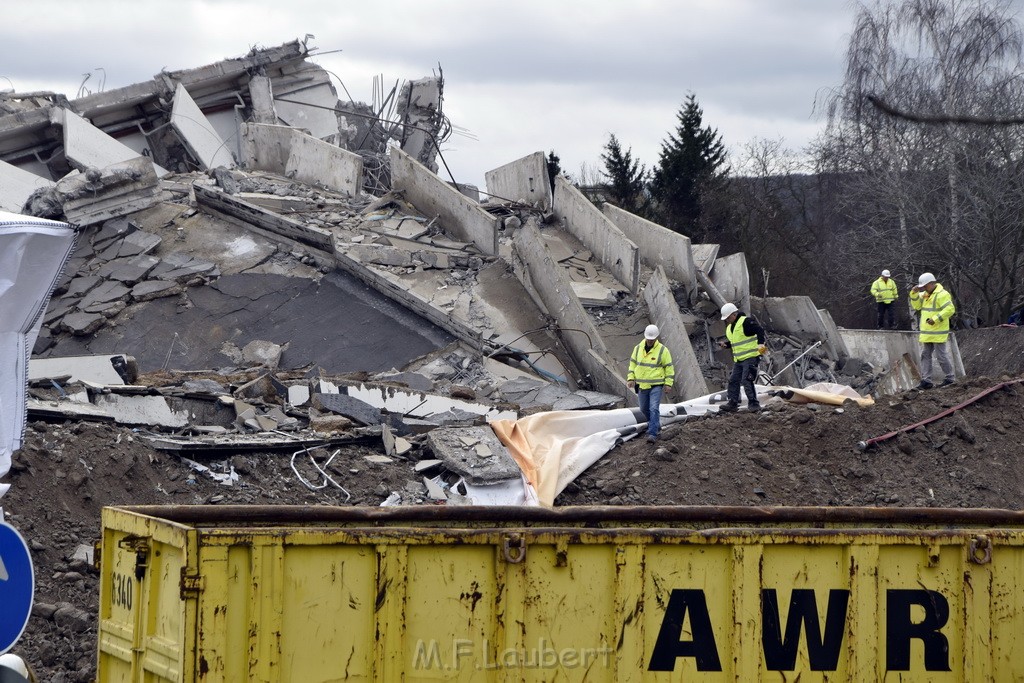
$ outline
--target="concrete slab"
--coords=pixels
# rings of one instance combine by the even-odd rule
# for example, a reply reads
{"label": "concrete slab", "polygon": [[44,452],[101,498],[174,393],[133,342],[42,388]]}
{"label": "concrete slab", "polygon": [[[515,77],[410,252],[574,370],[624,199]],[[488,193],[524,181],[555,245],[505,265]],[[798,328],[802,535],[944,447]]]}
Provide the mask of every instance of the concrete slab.
{"label": "concrete slab", "polygon": [[337,115],[334,110],[338,104],[338,95],[329,79],[329,75],[321,69],[310,66],[288,84],[281,79],[274,79],[274,105],[278,118],[289,126],[307,130],[315,138],[337,144],[339,137],[339,128]]}
{"label": "concrete slab", "polygon": [[317,393],[312,396],[312,404],[315,408],[332,412],[343,416],[364,425],[381,425],[381,411],[365,402],[349,395],[343,394],[327,394]]}
{"label": "concrete slab", "polygon": [[121,395],[113,393],[109,394],[97,394],[93,399],[94,404],[114,416],[115,422],[128,425],[144,425],[172,429],[177,429],[188,425],[188,411],[173,411],[163,396],[153,396]]}
{"label": "concrete slab", "polygon": [[538,151],[492,170],[485,172],[485,181],[488,194],[499,200],[511,201],[534,206],[543,209],[550,209],[552,204],[552,191],[548,173],[545,153]]}
{"label": "concrete slab", "polygon": [[[466,428],[441,428],[433,430],[427,435],[427,445],[448,470],[464,477],[470,484],[485,485],[513,479],[518,479],[522,472],[505,447],[489,427],[468,427]],[[479,452],[477,446],[485,446]]]}
{"label": "concrete slab", "polygon": [[566,230],[582,242],[615,278],[634,294],[639,292],[639,248],[581,192],[560,175],[555,181],[553,212],[562,221]]}
{"label": "concrete slab", "polygon": [[368,404],[391,414],[431,421],[441,416],[450,416],[455,411],[474,417],[483,417],[489,420],[496,419],[518,419],[514,411],[496,408],[493,406],[439,395],[413,391],[403,391],[392,386],[367,383],[360,383],[339,387],[339,390]]}
{"label": "concrete slab", "polygon": [[19,214],[26,201],[33,192],[40,188],[53,187],[55,183],[49,179],[40,176],[0,160],[0,209]]}
{"label": "concrete slab", "polygon": [[59,203],[68,221],[83,226],[97,224],[110,219],[124,216],[150,207],[159,201],[160,191],[154,166],[148,158],[135,157],[101,168],[92,168],[86,173],[75,173],[60,180],[49,192],[50,198]]}
{"label": "concrete slab", "polygon": [[170,118],[170,123],[185,146],[201,164],[204,170],[210,170],[219,167],[234,168],[236,163],[230,149],[203,114],[183,84],[178,83],[175,90]]}
{"label": "concrete slab", "polygon": [[64,108],[54,108],[51,112],[51,122],[63,127],[65,156],[74,167],[83,172],[90,168],[105,168],[121,162],[142,158],[153,167],[157,177],[164,177],[168,172],[148,158],[142,157],[134,150],[104,132],[76,113]]}
{"label": "concrete slab", "polygon": [[124,354],[108,355],[34,358],[29,361],[28,376],[29,381],[41,379],[68,376],[70,382],[85,381],[107,386],[124,385],[125,381],[117,367],[121,367],[125,373],[127,366],[127,358]]}
{"label": "concrete slab", "polygon": [[284,368],[302,367],[313,362],[331,373],[363,371],[376,372],[404,366],[412,360],[452,342],[453,337],[342,273],[330,273],[318,282],[279,275],[227,274],[208,286],[189,288],[188,295],[191,306],[180,306],[176,297],[158,299],[140,304],[133,312],[132,324],[116,329],[106,329],[87,340],[59,340],[51,353],[62,355],[121,352],[134,356],[145,371],[161,368],[192,370],[226,367],[236,363],[220,349],[227,342],[240,348],[256,338],[289,345],[280,362]]}

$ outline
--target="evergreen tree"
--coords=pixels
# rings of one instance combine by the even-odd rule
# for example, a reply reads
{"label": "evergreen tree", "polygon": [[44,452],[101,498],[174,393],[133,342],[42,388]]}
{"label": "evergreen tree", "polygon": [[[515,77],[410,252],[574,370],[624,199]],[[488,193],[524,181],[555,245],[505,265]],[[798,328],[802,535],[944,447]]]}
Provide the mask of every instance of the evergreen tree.
{"label": "evergreen tree", "polygon": [[547,157],[547,168],[550,184],[553,192],[555,185],[555,179],[561,171],[560,163],[560,159],[556,154],[554,150],[551,150]]}
{"label": "evergreen tree", "polygon": [[658,166],[654,171],[650,190],[657,203],[657,215],[663,225],[678,232],[694,235],[701,229],[702,199],[705,195],[723,186],[728,175],[725,149],[717,130],[703,124],[703,111],[697,103],[694,93],[689,93],[677,117],[679,124],[674,134],[670,133],[668,139],[663,142]]}
{"label": "evergreen tree", "polygon": [[601,157],[605,169],[603,174],[608,180],[606,187],[609,201],[623,209],[642,216],[646,215],[649,204],[646,189],[647,172],[644,166],[640,165],[639,160],[632,157],[631,149],[623,152],[620,144],[615,135],[611,134]]}

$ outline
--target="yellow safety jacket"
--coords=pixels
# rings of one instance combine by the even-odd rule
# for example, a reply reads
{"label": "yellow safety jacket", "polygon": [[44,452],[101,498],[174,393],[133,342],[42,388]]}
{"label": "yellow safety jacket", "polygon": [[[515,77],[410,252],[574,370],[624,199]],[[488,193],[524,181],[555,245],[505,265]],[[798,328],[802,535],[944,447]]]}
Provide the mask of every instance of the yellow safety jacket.
{"label": "yellow safety jacket", "polygon": [[871,293],[877,302],[882,303],[891,303],[898,298],[898,291],[897,286],[894,280],[890,277],[886,283],[881,276],[874,281],[871,287]]}
{"label": "yellow safety jacket", "polygon": [[648,352],[645,347],[645,341],[641,341],[633,350],[630,360],[627,379],[636,381],[640,388],[645,390],[657,385],[672,387],[674,382],[674,368],[671,354],[667,347],[656,340]]}
{"label": "yellow safety jacket", "polygon": [[726,334],[732,350],[734,362],[739,362],[759,355],[757,336],[746,336],[743,330],[746,317],[741,315],[734,321],[732,325],[727,325],[726,330]]}
{"label": "yellow safety jacket", "polygon": [[[923,291],[911,291],[909,296],[912,308],[916,311],[920,311],[920,329],[919,342],[924,343],[943,343],[948,339],[949,327],[949,320],[956,310],[950,293],[943,288],[941,284],[937,284],[930,295]],[[926,323],[929,318],[933,320],[933,324]]]}

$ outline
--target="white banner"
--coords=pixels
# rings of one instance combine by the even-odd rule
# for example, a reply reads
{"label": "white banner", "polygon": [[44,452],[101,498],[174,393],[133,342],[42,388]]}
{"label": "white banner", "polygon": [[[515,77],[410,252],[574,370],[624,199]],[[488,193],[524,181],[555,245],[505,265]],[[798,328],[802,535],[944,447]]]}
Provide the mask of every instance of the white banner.
{"label": "white banner", "polygon": [[[39,332],[49,298],[74,248],[76,235],[72,227],[63,223],[0,211],[0,481],[9,472],[13,452],[21,447],[26,417],[26,389],[29,358]],[[0,482],[0,498],[9,488],[9,484]]]}

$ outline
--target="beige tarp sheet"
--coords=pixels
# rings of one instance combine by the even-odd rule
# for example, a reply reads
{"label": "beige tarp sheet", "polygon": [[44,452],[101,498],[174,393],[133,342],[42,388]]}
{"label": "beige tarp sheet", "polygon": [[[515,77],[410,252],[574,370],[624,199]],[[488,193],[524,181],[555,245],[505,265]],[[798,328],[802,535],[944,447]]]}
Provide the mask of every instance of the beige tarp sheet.
{"label": "beige tarp sheet", "polygon": [[613,447],[621,436],[617,428],[637,425],[632,411],[628,409],[611,410],[557,411],[539,413],[515,420],[495,420],[490,422],[491,427],[519,465],[527,480],[534,489],[541,504],[551,506],[559,493],[571,482]]}

